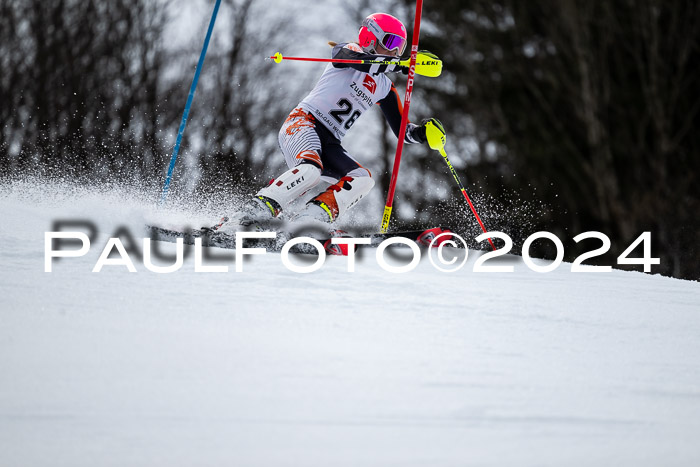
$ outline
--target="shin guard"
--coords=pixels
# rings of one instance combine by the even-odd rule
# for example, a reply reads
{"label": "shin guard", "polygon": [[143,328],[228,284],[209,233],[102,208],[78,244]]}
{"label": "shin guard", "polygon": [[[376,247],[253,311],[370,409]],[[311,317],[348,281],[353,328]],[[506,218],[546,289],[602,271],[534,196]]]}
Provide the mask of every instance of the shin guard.
{"label": "shin guard", "polygon": [[313,165],[304,163],[297,166],[285,172],[275,179],[272,180],[268,186],[260,190],[255,197],[261,197],[268,198],[275,201],[279,206],[283,210],[293,201],[303,195],[319,183],[321,175],[320,169]]}
{"label": "shin guard", "polygon": [[336,184],[332,185],[325,191],[317,196],[307,203],[307,207],[299,216],[309,216],[313,218],[327,222],[332,222],[362,199],[371,189],[374,185],[374,180],[369,177],[343,177]]}

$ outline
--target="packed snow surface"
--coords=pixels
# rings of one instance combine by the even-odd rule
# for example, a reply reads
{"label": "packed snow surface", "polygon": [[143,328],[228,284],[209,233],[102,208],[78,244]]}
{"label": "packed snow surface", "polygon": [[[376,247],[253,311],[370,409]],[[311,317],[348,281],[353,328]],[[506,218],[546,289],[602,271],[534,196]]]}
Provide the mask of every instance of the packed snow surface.
{"label": "packed snow surface", "polygon": [[[464,268],[455,273],[441,273],[424,257],[411,273],[389,273],[379,266],[371,249],[358,260],[354,274],[347,271],[347,258],[329,257],[318,271],[304,275],[288,270],[277,252],[249,258],[238,274],[232,258],[215,262],[229,267],[228,273],[196,273],[192,254],[176,273],[152,273],[134,256],[135,274],[122,265],[105,265],[99,273],[92,271],[111,233],[123,226],[139,241],[144,223],[212,222],[216,213],[175,205],[159,211],[148,198],[114,187],[100,191],[68,185],[17,182],[0,187],[0,466],[293,466],[456,466],[613,465],[617,466],[700,465],[700,284],[638,272],[572,273],[566,262],[550,273],[534,272],[513,255],[492,264],[514,266],[514,273],[474,273],[473,266],[480,253],[472,251]],[[53,260],[51,273],[44,272],[44,234],[59,219],[91,220],[100,234],[84,257]],[[175,254],[175,244],[160,244],[164,252]],[[212,249],[211,256],[233,255],[231,251]],[[309,264],[309,258],[292,257],[298,265]]]}

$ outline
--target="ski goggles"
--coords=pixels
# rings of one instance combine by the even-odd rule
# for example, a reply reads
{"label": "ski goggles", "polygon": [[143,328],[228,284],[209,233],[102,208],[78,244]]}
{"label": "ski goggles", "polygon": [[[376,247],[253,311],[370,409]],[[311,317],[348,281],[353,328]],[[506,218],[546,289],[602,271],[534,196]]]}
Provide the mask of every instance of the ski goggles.
{"label": "ski goggles", "polygon": [[406,40],[402,37],[391,33],[385,33],[380,41],[382,46],[389,51],[398,51],[398,56],[402,55],[405,49],[406,44]]}
{"label": "ski goggles", "polygon": [[363,23],[366,28],[373,33],[376,38],[378,38],[380,44],[387,50],[391,52],[396,51],[398,52],[397,56],[401,56],[405,50],[406,40],[402,37],[396,34],[390,33],[385,33],[377,23],[377,22],[368,17]]}

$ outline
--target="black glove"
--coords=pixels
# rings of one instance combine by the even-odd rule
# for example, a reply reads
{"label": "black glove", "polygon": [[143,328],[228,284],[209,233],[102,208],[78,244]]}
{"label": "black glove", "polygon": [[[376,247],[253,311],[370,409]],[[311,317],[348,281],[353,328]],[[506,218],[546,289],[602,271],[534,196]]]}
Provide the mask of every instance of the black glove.
{"label": "black glove", "polygon": [[427,143],[426,128],[426,123],[432,122],[438,129],[442,130],[443,135],[444,131],[442,124],[438,119],[434,118],[430,118],[426,119],[423,119],[420,126],[416,125],[411,132],[411,138],[419,143]]}

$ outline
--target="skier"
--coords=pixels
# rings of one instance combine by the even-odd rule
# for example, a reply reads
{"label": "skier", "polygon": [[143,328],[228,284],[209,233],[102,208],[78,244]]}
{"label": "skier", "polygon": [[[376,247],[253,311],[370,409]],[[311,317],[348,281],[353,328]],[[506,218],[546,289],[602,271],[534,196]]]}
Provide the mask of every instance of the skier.
{"label": "skier", "polygon": [[[307,193],[319,183],[322,177],[335,183],[309,201],[291,220],[312,219],[331,223],[368,194],[374,184],[370,171],[351,157],[342,145],[343,137],[361,115],[375,103],[379,105],[393,132],[399,137],[402,109],[402,103],[395,86],[386,74],[393,72],[408,72],[408,68],[399,64],[399,58],[404,52],[407,42],[407,34],[404,25],[396,18],[386,13],[373,13],[364,20],[359,31],[359,41],[339,44],[331,42],[333,58],[390,61],[395,63],[390,65],[329,63],[315,87],[288,116],[279,133],[279,144],[289,169],[274,179],[243,206],[242,210],[234,217],[233,222],[243,225],[257,224],[276,217],[295,200]],[[426,143],[426,123],[431,122],[443,133],[442,125],[435,119],[426,119],[419,125],[409,123],[403,136],[406,143]]]}

